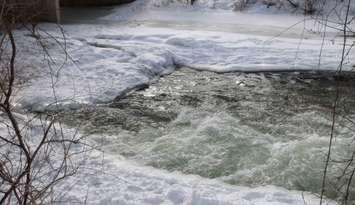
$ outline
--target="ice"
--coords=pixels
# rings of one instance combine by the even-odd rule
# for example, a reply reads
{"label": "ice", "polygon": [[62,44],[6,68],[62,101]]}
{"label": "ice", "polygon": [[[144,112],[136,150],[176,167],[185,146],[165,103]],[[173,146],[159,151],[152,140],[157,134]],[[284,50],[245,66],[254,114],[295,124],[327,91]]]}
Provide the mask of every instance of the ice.
{"label": "ice", "polygon": [[[32,110],[40,110],[56,101],[68,105],[79,103],[104,103],[149,84],[160,76],[168,74],[181,67],[185,67],[216,72],[246,71],[250,72],[265,71],[314,70],[338,70],[341,57],[342,38],[337,37],[337,31],[333,29],[328,29],[323,42],[322,35],[316,32],[321,31],[318,24],[311,20],[298,15],[282,14],[239,12],[224,10],[209,10],[193,9],[185,7],[167,7],[159,8],[146,6],[153,2],[141,0],[130,4],[114,9],[107,15],[95,20],[89,24],[84,23],[64,24],[63,28],[67,35],[66,39],[61,39],[62,43],[66,42],[70,57],[66,62],[60,62],[52,66],[52,71],[45,69],[46,61],[38,51],[38,46],[34,39],[28,34],[18,42],[23,47],[27,49],[20,60],[25,64],[38,69],[33,73],[36,77],[32,80],[31,85],[22,92],[20,102],[22,106]],[[61,38],[61,31],[52,24],[39,25],[55,36]],[[353,70],[350,59],[354,57],[354,52],[350,52],[345,61],[344,70]],[[54,59],[61,61],[66,58],[64,53],[57,54]],[[51,52],[56,52],[54,43],[49,43]],[[22,31],[17,35],[24,35],[27,33]],[[49,73],[60,74],[49,77]],[[54,87],[56,91],[55,97],[52,91]],[[63,64],[66,69],[61,69]]]}
{"label": "ice", "polygon": [[[84,24],[63,26],[69,36],[67,40],[71,58],[74,62],[68,62],[65,69],[61,69],[60,75],[55,77],[56,96],[52,96],[52,79],[45,75],[48,71],[43,71],[43,77],[35,79],[23,93],[22,104],[30,109],[42,109],[56,99],[63,104],[82,103],[98,103],[107,102],[118,96],[122,96],[133,90],[150,83],[160,76],[173,72],[176,68],[185,67],[216,72],[246,71],[250,72],[263,71],[309,70],[334,70],[338,69],[341,56],[341,38],[330,39],[332,35],[327,38],[320,53],[320,45],[322,40],[319,36],[309,33],[302,39],[298,39],[297,29],[280,37],[274,38],[283,27],[277,27],[269,26],[275,24],[274,20],[266,21],[267,26],[257,25],[242,25],[238,23],[232,24],[230,31],[216,31],[220,28],[229,28],[216,22],[217,26],[213,28],[209,23],[204,27],[194,28],[195,23],[187,22],[178,18],[178,21],[164,22],[153,21],[137,26],[97,24],[95,27]],[[353,70],[352,64],[348,61],[355,55],[351,51],[342,70]],[[42,25],[49,30],[53,29],[51,25]],[[23,58],[24,62],[30,64],[30,59]],[[30,37],[26,37],[29,42],[34,41]],[[319,62],[319,55],[323,56]],[[42,65],[38,61],[35,65]]]}

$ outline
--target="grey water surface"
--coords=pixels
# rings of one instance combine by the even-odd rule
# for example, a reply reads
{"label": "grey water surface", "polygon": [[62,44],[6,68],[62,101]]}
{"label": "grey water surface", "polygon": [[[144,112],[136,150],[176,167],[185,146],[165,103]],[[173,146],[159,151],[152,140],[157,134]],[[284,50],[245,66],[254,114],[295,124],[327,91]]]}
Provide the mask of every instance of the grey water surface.
{"label": "grey water surface", "polygon": [[215,178],[232,184],[245,185],[261,185],[272,184],[288,188],[318,193],[320,190],[331,128],[333,106],[337,88],[339,93],[338,106],[335,127],[335,138],[327,182],[327,196],[333,198],[341,197],[337,189],[345,189],[342,185],[348,176],[340,177],[355,149],[353,123],[355,108],[355,82],[350,78],[341,78],[337,84],[331,73],[282,73],[232,73],[218,74],[211,72],[201,72],[184,68],[159,80],[151,85],[119,98],[108,104],[95,106],[82,106],[78,109],[66,110],[60,115],[68,125],[81,126],[81,131],[92,136],[105,152],[122,156],[142,164],[172,171],[198,175],[208,178]]}

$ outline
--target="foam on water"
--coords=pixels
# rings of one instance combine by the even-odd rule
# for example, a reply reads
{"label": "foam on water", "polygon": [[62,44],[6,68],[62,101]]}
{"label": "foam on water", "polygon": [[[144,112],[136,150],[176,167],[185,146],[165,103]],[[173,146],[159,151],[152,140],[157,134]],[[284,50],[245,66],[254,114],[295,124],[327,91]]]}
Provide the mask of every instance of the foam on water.
{"label": "foam on water", "polygon": [[[143,91],[133,93],[126,98],[118,100],[107,107],[87,107],[64,116],[69,124],[76,124],[78,120],[85,123],[84,130],[96,136],[97,143],[102,143],[104,151],[114,155],[120,155],[143,164],[172,171],[178,171],[188,174],[195,174],[208,178],[218,179],[231,184],[244,185],[258,185],[271,184],[293,189],[314,192],[320,192],[325,156],[328,148],[331,115],[327,107],[331,106],[332,100],[328,97],[334,94],[331,81],[327,82],[327,78],[319,81],[307,81],[307,77],[300,77],[296,74],[284,75],[273,74],[269,76],[262,74],[217,74],[206,72],[198,72],[184,69],[164,78],[158,83]],[[339,161],[351,158],[353,142],[352,131],[346,127],[351,125],[338,116],[336,133],[338,137],[333,149],[332,159]],[[343,182],[337,178],[345,163],[330,163],[327,196],[334,198],[340,197],[335,189]],[[354,100],[353,94],[349,91],[350,96],[344,107],[350,106]]]}

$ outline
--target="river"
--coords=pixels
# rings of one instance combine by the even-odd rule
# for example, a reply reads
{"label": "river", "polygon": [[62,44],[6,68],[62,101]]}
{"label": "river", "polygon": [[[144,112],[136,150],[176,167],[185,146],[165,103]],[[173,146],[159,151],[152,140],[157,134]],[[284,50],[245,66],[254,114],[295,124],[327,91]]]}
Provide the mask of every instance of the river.
{"label": "river", "polygon": [[[217,179],[232,184],[252,186],[272,184],[290,189],[318,193],[321,187],[325,158],[328,148],[331,127],[332,107],[336,92],[336,82],[330,73],[299,72],[259,73],[232,73],[218,74],[206,71],[202,72],[183,68],[162,78],[151,85],[130,93],[124,97],[120,97],[109,103],[96,106],[83,106],[78,109],[63,112],[61,116],[68,125],[80,125],[83,132],[93,136],[97,143],[101,143],[105,152],[132,160],[141,164],[171,171],[177,171],[187,174],[195,174],[203,177]],[[354,81],[344,78],[339,88],[341,94],[339,107],[336,119],[336,138],[329,170],[327,196],[334,199],[340,197],[337,190],[347,178],[338,178],[341,171],[346,165],[345,159],[350,159],[354,148],[352,124],[351,120],[355,109],[352,105],[355,101]]]}

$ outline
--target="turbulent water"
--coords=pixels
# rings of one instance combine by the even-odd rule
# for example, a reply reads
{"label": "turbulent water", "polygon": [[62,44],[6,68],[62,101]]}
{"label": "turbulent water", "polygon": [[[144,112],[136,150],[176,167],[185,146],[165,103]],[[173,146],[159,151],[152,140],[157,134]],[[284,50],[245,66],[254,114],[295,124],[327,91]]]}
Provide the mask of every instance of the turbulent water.
{"label": "turbulent water", "polygon": [[[268,73],[250,74],[234,73],[218,74],[210,72],[200,72],[184,68],[162,78],[150,86],[116,99],[110,104],[98,106],[84,106],[79,109],[66,110],[62,116],[67,124],[74,125],[81,125],[83,130],[99,143],[106,152],[123,156],[143,164],[172,171],[179,171],[189,174],[195,174],[209,178],[216,178],[232,184],[247,185],[258,185],[271,184],[293,189],[309,191],[315,193],[320,191],[322,177],[331,129],[332,107],[336,95],[335,80],[325,74],[307,73]],[[338,198],[337,190],[347,178],[341,176],[344,168],[354,149],[352,115],[354,111],[355,94],[354,81],[343,78],[339,90],[340,94],[335,127],[335,139],[327,182],[327,197]]]}

